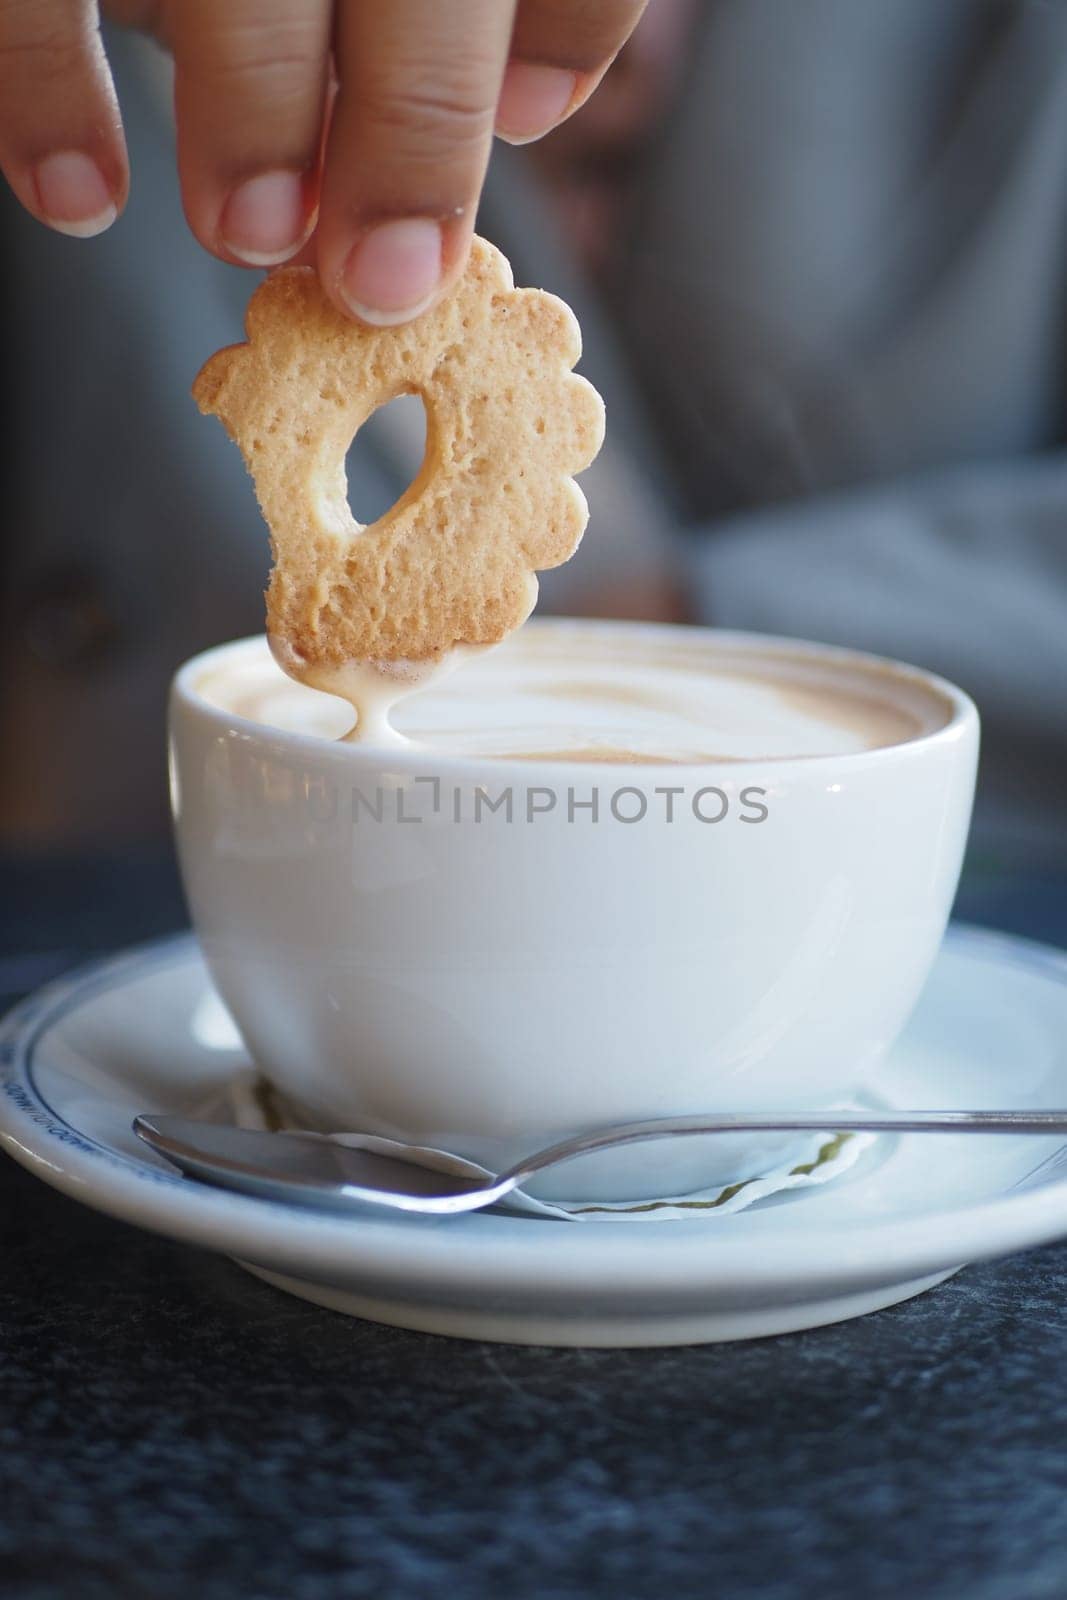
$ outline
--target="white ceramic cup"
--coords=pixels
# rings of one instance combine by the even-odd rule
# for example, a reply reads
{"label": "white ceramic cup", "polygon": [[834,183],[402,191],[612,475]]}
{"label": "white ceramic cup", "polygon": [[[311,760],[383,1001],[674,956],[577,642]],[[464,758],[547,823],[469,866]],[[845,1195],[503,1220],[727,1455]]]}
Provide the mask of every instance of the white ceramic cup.
{"label": "white ceramic cup", "polygon": [[[936,953],[954,895],[969,822],[978,744],[978,713],[964,693],[927,673],[824,646],[723,634],[731,650],[792,657],[826,675],[871,670],[894,696],[936,698],[944,724],[903,744],[843,755],[670,767],[457,758],[329,741],[252,722],[206,701],[197,683],[262,642],[244,641],[196,657],[177,674],[171,700],[171,764],[177,841],[190,908],[210,971],[255,1060],[308,1126],[362,1130],[454,1151],[497,1171],[552,1139],[626,1120],[710,1110],[809,1109],[844,1105],[867,1085],[912,1008]],[[538,1192],[572,1198],[640,1198],[753,1175],[782,1153],[780,1143],[734,1136],[720,1144],[642,1146],[557,1170]],[[673,630],[617,627],[619,651]],[[668,816],[664,786],[679,786]],[[499,796],[512,792],[510,821]]]}

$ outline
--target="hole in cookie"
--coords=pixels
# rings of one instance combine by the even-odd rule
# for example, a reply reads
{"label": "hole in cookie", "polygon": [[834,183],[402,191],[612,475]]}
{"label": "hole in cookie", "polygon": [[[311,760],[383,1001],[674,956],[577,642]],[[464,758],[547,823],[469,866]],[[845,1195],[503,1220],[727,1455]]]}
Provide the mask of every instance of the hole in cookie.
{"label": "hole in cookie", "polygon": [[379,520],[402,498],[420,471],[426,448],[426,410],[420,395],[400,395],[374,412],[358,431],[348,450],[345,463],[349,506],[356,521],[365,526]]}

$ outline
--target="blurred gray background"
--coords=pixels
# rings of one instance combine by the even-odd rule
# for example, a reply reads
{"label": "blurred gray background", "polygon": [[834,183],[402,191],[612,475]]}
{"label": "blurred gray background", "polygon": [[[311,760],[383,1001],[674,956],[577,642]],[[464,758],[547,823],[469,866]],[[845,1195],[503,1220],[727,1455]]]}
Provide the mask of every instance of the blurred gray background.
{"label": "blurred gray background", "polygon": [[[582,367],[608,402],[609,443],[583,481],[593,515],[578,556],[542,582],[544,607],[580,613],[677,618],[841,642],[906,658],[955,677],[978,699],[986,727],[977,848],[1031,864],[1063,860],[1067,714],[1067,459],[1064,455],[1067,273],[1067,7],[1028,0],[658,0],[590,106],[540,147],[496,150],[479,226],[511,256],[517,281],[552,288],[576,307],[587,343]],[[129,211],[105,237],[80,243],[46,232],[5,196],[0,207],[8,385],[2,651],[0,846],[30,853],[151,841],[166,830],[163,724],[167,678],[196,649],[262,628],[268,540],[237,451],[188,396],[200,362],[237,337],[254,276],[209,259],[186,232],[177,191],[167,61],[149,43],[112,32],[108,41],[127,124],[134,174]],[[350,502],[364,522],[384,510],[414,476],[422,447],[419,403],[395,404],[366,428],[350,458]]]}

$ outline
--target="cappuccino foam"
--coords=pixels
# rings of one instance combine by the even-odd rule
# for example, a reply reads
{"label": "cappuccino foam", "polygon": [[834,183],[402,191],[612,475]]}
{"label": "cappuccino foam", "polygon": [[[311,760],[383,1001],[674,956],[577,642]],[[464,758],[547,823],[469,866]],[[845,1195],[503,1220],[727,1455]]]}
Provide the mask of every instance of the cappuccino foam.
{"label": "cappuccino foam", "polygon": [[[373,706],[373,674],[358,685],[366,744],[402,744],[445,757],[608,763],[688,763],[779,759],[853,753],[899,744],[942,728],[952,715],[950,702],[917,675],[861,657],[841,656],[694,629],[540,620],[532,622],[493,649],[465,657],[397,699],[395,679],[384,685],[389,702],[387,722]],[[335,741],[358,737],[360,716],[346,700],[289,680],[273,659],[265,639],[252,639],[220,651],[196,685],[202,697],[220,709],[272,727]]]}

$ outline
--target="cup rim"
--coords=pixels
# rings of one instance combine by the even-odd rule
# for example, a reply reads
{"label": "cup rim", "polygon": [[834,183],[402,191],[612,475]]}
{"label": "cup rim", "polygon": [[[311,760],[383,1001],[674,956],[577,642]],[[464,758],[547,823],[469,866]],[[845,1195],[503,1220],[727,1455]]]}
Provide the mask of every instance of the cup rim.
{"label": "cup rim", "polygon": [[[622,631],[652,640],[688,634],[710,636],[724,648],[797,658],[814,658],[862,671],[878,672],[946,700],[949,711],[945,723],[899,743],[862,750],[793,756],[762,756],[669,762],[670,772],[742,777],[756,771],[800,769],[813,772],[846,763],[852,768],[865,768],[910,758],[938,746],[956,743],[969,730],[978,732],[979,714],[973,699],[955,683],[925,668],[873,652],[787,636],[701,625],[610,619],[549,617],[529,619],[523,626],[543,630]],[[653,760],[601,762],[578,758],[514,757],[447,753],[424,748],[353,743],[276,727],[222,708],[205,698],[195,686],[206,671],[233,653],[263,646],[265,634],[253,634],[212,646],[183,662],[171,680],[169,716],[172,722],[179,708],[202,717],[219,729],[273,748],[308,752],[345,766],[383,768],[405,773],[425,767],[430,760],[438,770],[465,777],[537,771],[565,775],[618,773],[663,776],[665,763]]]}

